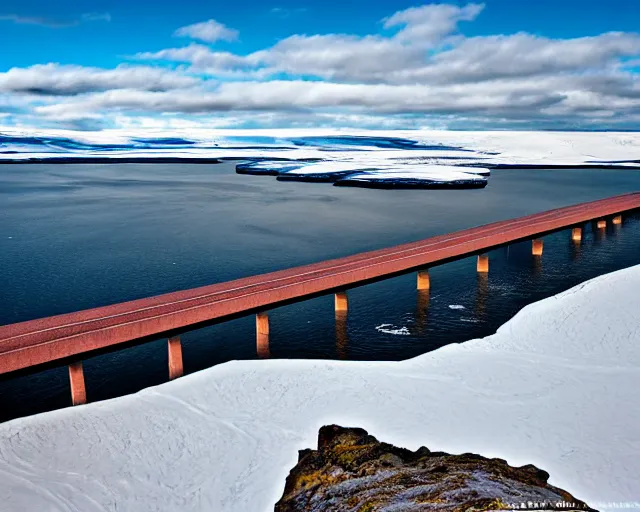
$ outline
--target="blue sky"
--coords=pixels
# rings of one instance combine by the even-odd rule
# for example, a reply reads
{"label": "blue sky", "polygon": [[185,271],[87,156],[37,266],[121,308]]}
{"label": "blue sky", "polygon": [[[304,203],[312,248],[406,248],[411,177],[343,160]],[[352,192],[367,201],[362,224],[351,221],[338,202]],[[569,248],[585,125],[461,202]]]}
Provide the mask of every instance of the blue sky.
{"label": "blue sky", "polygon": [[0,53],[0,125],[94,129],[147,125],[224,127],[325,126],[404,128],[504,128],[637,129],[640,125],[640,35],[640,6],[637,0],[488,0],[484,3],[335,0],[267,3],[263,1],[212,2],[138,1],[71,1],[62,3],[4,0],[0,9],[0,45],[6,50]]}

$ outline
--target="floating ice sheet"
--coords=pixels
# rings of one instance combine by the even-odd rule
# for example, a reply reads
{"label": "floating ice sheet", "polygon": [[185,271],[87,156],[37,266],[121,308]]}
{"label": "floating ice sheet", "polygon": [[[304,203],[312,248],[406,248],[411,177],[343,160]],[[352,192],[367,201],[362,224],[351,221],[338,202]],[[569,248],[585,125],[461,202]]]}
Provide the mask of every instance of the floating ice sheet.
{"label": "floating ice sheet", "polygon": [[491,168],[530,167],[603,167],[640,168],[640,133],[528,132],[380,131],[294,130],[110,130],[99,132],[78,132],[61,130],[33,131],[11,128],[0,128],[0,162],[189,162],[212,163],[224,160],[237,160],[237,173],[273,175],[282,180],[333,182],[339,185],[374,187],[484,187],[488,181],[469,178],[458,173],[488,176]]}

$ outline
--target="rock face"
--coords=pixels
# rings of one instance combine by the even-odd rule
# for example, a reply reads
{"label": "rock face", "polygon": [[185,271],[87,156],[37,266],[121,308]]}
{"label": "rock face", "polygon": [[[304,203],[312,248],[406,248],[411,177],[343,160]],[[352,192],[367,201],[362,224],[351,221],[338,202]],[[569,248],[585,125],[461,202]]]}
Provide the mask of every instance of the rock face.
{"label": "rock face", "polygon": [[414,452],[379,441],[362,429],[331,425],[320,428],[317,450],[306,449],[299,452],[299,461],[287,477],[284,494],[275,507],[275,512],[330,512],[339,511],[362,512],[407,512],[433,510],[444,511],[480,511],[518,508],[572,510],[593,510],[566,491],[547,484],[549,474],[531,465],[515,468],[502,459],[490,459],[474,454],[451,455],[441,452],[433,452],[423,447]]}

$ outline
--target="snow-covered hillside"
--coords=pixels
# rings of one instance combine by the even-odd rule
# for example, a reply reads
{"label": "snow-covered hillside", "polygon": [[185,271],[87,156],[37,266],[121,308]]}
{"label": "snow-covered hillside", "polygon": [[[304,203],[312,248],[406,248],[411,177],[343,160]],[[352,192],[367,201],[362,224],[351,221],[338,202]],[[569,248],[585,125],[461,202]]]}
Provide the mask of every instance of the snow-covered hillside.
{"label": "snow-covered hillside", "polygon": [[0,425],[0,493],[3,511],[211,511],[258,512],[271,510],[282,492],[288,470],[296,464],[298,449],[313,446],[319,426],[331,423],[359,426],[393,444],[415,449],[422,445],[452,453],[473,452],[506,459],[511,465],[533,464],[551,473],[550,483],[564,488],[597,509],[612,509],[622,501],[640,509],[640,399],[640,265],[592,280],[557,296],[529,306],[489,338],[448,346],[405,362],[248,361],[227,363],[127,397],[16,420]]}

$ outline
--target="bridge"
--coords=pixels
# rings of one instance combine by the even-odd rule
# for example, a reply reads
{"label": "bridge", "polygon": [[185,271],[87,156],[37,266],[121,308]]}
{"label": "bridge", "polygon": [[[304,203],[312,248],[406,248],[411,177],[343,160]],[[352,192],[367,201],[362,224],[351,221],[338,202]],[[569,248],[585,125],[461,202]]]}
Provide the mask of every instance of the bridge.
{"label": "bridge", "polygon": [[268,346],[269,330],[268,309],[334,292],[336,316],[345,315],[348,308],[347,289],[417,270],[417,288],[424,291],[430,287],[428,268],[473,255],[478,255],[477,272],[489,272],[489,259],[485,252],[511,243],[532,239],[532,255],[540,257],[543,251],[543,235],[571,228],[571,237],[577,243],[581,241],[583,224],[596,220],[597,229],[605,229],[608,223],[621,224],[624,214],[640,208],[640,193],[631,193],[601,200],[557,209],[509,220],[489,224],[393,247],[197,288],[66,314],[8,325],[0,327],[0,375],[26,371],[34,371],[49,366],[68,365],[73,405],[86,403],[86,395],[82,360],[104,351],[125,348],[130,344],[168,337],[169,378],[174,379],[183,375],[181,333],[214,323],[249,314],[256,314],[256,341],[259,352]]}

